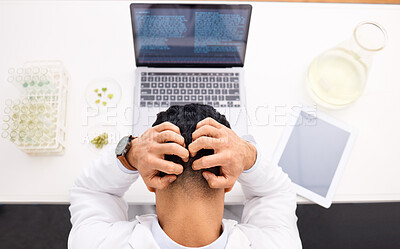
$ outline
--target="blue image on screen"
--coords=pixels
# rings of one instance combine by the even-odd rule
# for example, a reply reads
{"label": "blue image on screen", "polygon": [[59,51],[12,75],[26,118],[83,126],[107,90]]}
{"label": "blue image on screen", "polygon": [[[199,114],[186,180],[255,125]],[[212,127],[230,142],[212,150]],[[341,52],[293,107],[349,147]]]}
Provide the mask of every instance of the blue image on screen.
{"label": "blue image on screen", "polygon": [[193,8],[160,8],[134,7],[133,12],[132,21],[136,32],[135,43],[138,64],[220,64],[243,65],[245,50],[247,39],[250,10],[246,9],[215,9]]}
{"label": "blue image on screen", "polygon": [[278,164],[291,179],[295,183],[321,196],[326,197],[337,168],[341,159],[349,138],[350,133],[327,122],[302,111],[294,127],[280,159]]}

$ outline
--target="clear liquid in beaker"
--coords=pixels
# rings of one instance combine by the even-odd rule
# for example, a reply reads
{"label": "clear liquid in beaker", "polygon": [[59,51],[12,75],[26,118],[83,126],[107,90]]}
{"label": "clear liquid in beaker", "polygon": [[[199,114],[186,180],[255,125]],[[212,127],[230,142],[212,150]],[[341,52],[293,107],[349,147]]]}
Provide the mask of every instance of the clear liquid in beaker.
{"label": "clear liquid in beaker", "polygon": [[362,94],[366,84],[367,74],[367,67],[359,58],[357,54],[342,48],[338,47],[328,50],[313,60],[309,68],[307,81],[310,92],[319,99],[331,105],[338,107],[349,104],[356,100]]}

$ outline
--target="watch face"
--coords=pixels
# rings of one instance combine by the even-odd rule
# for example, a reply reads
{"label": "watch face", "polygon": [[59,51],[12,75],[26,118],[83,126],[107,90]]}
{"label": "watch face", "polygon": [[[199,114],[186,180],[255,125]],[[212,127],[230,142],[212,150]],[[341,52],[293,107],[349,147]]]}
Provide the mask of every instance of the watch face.
{"label": "watch face", "polygon": [[126,147],[129,142],[129,136],[126,136],[122,138],[118,144],[115,151],[116,155],[120,155],[123,154],[124,151]]}

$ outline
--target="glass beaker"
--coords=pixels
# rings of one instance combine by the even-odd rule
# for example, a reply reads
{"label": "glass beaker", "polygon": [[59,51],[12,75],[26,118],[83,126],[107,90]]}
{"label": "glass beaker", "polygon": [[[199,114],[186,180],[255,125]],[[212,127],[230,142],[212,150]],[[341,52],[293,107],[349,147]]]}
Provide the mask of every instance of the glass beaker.
{"label": "glass beaker", "polygon": [[371,66],[374,53],[381,50],[385,47],[387,40],[387,35],[385,29],[380,25],[374,22],[362,22],[354,28],[353,36],[335,47],[324,52],[315,58],[309,66],[307,78],[307,87],[310,94],[316,103],[329,108],[336,109],[342,108],[353,102],[360,97],[365,88],[368,72]]}

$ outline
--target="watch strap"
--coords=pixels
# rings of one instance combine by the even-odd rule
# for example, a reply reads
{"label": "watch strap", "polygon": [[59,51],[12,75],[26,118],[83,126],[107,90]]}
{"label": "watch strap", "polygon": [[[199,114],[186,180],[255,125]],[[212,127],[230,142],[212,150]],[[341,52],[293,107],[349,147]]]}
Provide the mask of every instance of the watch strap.
{"label": "watch strap", "polygon": [[132,166],[127,160],[125,156],[121,155],[116,157],[120,160],[120,161],[124,167],[130,170],[136,170],[134,171],[138,170]]}
{"label": "watch strap", "polygon": [[128,149],[125,149],[123,153],[121,155],[117,155],[117,157],[123,165],[126,168],[130,170],[138,170],[132,166],[128,161],[126,158],[126,152],[127,154],[131,147],[131,144],[132,140],[136,139],[138,137],[134,137],[131,135],[129,136],[128,145]]}

